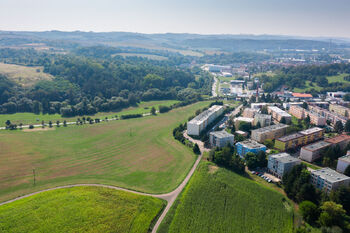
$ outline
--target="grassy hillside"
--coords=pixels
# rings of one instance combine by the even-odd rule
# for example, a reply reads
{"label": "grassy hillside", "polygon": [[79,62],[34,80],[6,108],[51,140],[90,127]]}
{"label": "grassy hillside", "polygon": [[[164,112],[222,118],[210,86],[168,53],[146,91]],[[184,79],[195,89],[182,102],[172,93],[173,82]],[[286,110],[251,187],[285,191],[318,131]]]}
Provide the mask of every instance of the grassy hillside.
{"label": "grassy hillside", "polygon": [[43,72],[43,68],[41,67],[30,67],[10,64],[0,63],[0,74],[4,74],[5,75],[9,78],[22,85],[26,87],[32,86],[32,85],[41,80],[49,80],[53,79],[53,76],[49,74]]}
{"label": "grassy hillside", "polygon": [[164,201],[158,199],[100,187],[76,187],[64,189],[54,190],[42,193],[7,204],[0,207],[0,232],[7,232],[15,233],[26,232],[49,232],[53,233],[58,232],[66,233],[71,232],[128,232],[147,233],[152,222],[158,215],[164,206]]}
{"label": "grassy hillside", "polygon": [[286,233],[293,232],[293,212],[292,207],[289,202],[284,199],[283,195],[275,191],[244,177],[238,175],[228,170],[216,167],[212,164],[207,162],[202,162],[200,166],[179,198],[174,206],[168,214],[166,218],[158,232],[209,232],[213,233],[232,232],[239,233],[282,232]]}
{"label": "grassy hillside", "polygon": [[[45,114],[23,113],[16,113],[14,114],[0,114],[0,127],[5,126],[5,122],[8,120],[15,124],[21,123],[25,125],[30,124],[41,124],[43,119],[47,124],[50,120],[55,123],[58,120],[62,122],[65,120],[68,121],[76,121],[77,118],[82,118],[79,116],[68,118],[64,118],[58,114]],[[130,107],[118,112],[101,112],[89,117],[96,118],[98,117],[102,119],[106,117],[110,118],[115,117],[115,114],[119,116],[123,114],[139,114],[150,113],[151,108],[154,107],[158,110],[159,105],[170,106],[178,102],[180,102],[176,100],[164,100],[160,101],[153,101],[141,102],[138,106],[134,107]]]}
{"label": "grassy hillside", "polygon": [[[53,187],[58,185],[76,183],[101,183],[120,186],[151,193],[162,193],[171,191],[182,181],[195,160],[195,156],[192,151],[173,138],[171,130],[180,123],[185,122],[197,109],[208,106],[209,102],[202,102],[173,110],[168,113],[135,119],[115,121],[93,125],[73,126],[54,128],[56,130],[31,132],[11,131],[0,131],[0,201],[8,199],[48,187]],[[36,186],[33,186],[33,171],[34,167],[36,172]]]}

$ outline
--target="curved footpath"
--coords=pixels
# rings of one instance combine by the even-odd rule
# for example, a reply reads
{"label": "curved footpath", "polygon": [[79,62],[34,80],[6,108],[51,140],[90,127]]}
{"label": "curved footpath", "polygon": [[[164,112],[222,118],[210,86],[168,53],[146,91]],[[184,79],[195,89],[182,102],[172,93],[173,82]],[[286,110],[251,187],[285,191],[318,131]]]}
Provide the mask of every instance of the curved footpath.
{"label": "curved footpath", "polygon": [[181,184],[173,191],[169,193],[163,194],[150,194],[127,189],[109,185],[97,184],[83,184],[67,185],[43,190],[22,196],[5,202],[0,203],[0,206],[6,204],[28,197],[44,192],[52,190],[67,188],[82,186],[92,186],[103,187],[118,190],[124,191],[136,194],[158,198],[162,199],[167,201],[167,204],[164,210],[159,218],[153,228],[152,233],[156,233],[158,229],[160,224],[163,220],[173,204],[176,199],[188,182],[193,174],[199,163],[202,157],[202,153],[197,159],[189,172]]}

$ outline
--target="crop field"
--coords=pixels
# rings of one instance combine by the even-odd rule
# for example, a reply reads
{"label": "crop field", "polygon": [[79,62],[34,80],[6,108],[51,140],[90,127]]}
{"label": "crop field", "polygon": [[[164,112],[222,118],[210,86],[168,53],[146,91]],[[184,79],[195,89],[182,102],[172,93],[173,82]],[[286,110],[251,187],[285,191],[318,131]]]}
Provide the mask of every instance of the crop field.
{"label": "crop field", "polygon": [[[62,122],[63,120],[70,121],[76,121],[77,118],[82,116],[71,117],[69,118],[64,118],[59,114],[45,114],[23,113],[16,113],[14,114],[0,114],[0,127],[5,126],[5,122],[8,120],[15,124],[21,123],[25,125],[30,124],[41,124],[43,119],[47,124],[50,120],[54,123],[58,120]],[[154,107],[158,110],[159,105],[170,106],[173,104],[180,102],[176,100],[163,100],[161,101],[151,101],[143,102],[139,103],[137,107],[130,107],[122,110],[118,112],[101,112],[91,116],[89,116],[94,118],[99,117],[102,119],[106,117],[111,118],[116,116],[114,115],[129,114],[140,114],[149,113],[152,107]]]}
{"label": "crop field", "polygon": [[41,67],[30,67],[18,65],[10,64],[0,63],[0,74],[3,74],[17,83],[18,83],[26,87],[32,86],[32,85],[41,80],[49,80],[53,79],[53,76],[49,74],[43,72],[43,68]]}
{"label": "crop field", "polygon": [[[184,178],[195,161],[195,156],[190,148],[184,146],[179,142],[173,139],[172,130],[180,123],[187,121],[188,117],[194,114],[197,109],[208,106],[209,102],[201,102],[173,110],[167,113],[146,117],[134,119],[105,122],[99,124],[78,126],[74,125],[66,127],[54,127],[55,130],[26,132],[0,130],[0,201],[7,200],[28,193],[49,187],[53,187],[65,184],[84,183],[100,183],[118,186],[150,193],[165,193],[173,190]],[[36,183],[34,186],[34,180],[33,169],[35,169]]]}
{"label": "crop field", "polygon": [[165,205],[165,201],[151,197],[148,197],[121,191],[98,187],[73,187],[48,191],[7,204],[0,206],[0,231],[12,233],[33,232],[69,233],[70,232],[128,232],[147,233],[153,221]]}
{"label": "crop field", "polygon": [[219,232],[252,233],[269,232],[284,233],[293,232],[293,208],[290,202],[285,199],[283,195],[272,189],[266,187],[248,178],[240,176],[235,173],[222,168],[218,168],[211,163],[202,161],[198,169],[166,217],[158,231],[162,233],[169,232]]}

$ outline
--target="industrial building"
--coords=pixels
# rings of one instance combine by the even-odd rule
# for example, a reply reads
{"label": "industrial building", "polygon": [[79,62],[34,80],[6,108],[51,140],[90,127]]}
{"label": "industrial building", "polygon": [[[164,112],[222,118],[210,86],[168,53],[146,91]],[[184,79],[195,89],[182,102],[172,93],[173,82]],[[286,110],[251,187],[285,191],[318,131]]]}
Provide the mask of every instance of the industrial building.
{"label": "industrial building", "polygon": [[278,121],[278,123],[279,121],[280,123],[283,118],[285,119],[285,123],[290,123],[291,121],[291,115],[277,107],[273,106],[269,106],[268,109],[268,113],[271,114],[273,119]]}
{"label": "industrial building", "polygon": [[349,153],[350,151],[348,151],[347,155],[343,156],[338,159],[337,168],[336,170],[341,173],[344,173],[348,166],[350,166],[350,153]]}
{"label": "industrial building", "polygon": [[255,113],[254,120],[254,124],[255,126],[258,125],[259,122],[260,126],[261,127],[265,127],[271,125],[271,115],[257,113],[256,115]]}
{"label": "industrial building", "polygon": [[255,141],[249,139],[244,141],[236,143],[236,147],[237,153],[241,158],[244,158],[245,154],[249,153],[250,152],[255,153],[255,154],[259,152],[259,151],[263,151],[266,152],[266,146]]}
{"label": "industrial building", "polygon": [[274,139],[279,138],[285,135],[288,127],[290,126],[283,124],[275,124],[277,125],[273,125],[261,128],[254,130],[251,131],[251,138],[256,141],[262,143],[266,140],[269,139]]}
{"label": "industrial building", "polygon": [[349,118],[350,116],[350,109],[340,105],[334,104],[330,104],[329,107],[329,111],[334,112],[339,115],[341,115],[347,118]]}
{"label": "industrial building", "polygon": [[219,131],[211,132],[210,135],[210,143],[212,147],[217,147],[221,148],[227,145],[227,144],[234,145],[234,135],[233,135],[229,133],[224,130],[223,131]]}
{"label": "industrial building", "polygon": [[333,144],[324,141],[320,141],[315,143],[307,145],[302,147],[300,153],[300,157],[301,159],[309,162],[313,162],[318,159],[322,157],[321,152]]}
{"label": "industrial building", "polygon": [[293,167],[300,164],[301,163],[300,159],[293,157],[287,153],[280,153],[278,154],[270,155],[268,159],[268,171],[279,178],[282,178],[284,174],[285,174],[290,171]]}
{"label": "industrial building", "polygon": [[315,170],[311,171],[311,183],[317,188],[321,190],[323,190],[327,193],[329,193],[333,190],[336,190],[339,186],[343,185],[348,186],[350,183],[350,177],[344,175],[333,170],[329,168],[321,168],[323,169]]}
{"label": "industrial building", "polygon": [[214,105],[207,110],[203,112],[197,116],[187,123],[187,131],[188,135],[192,135],[199,136],[202,131],[206,129],[207,126],[211,123],[224,112],[224,106]]}

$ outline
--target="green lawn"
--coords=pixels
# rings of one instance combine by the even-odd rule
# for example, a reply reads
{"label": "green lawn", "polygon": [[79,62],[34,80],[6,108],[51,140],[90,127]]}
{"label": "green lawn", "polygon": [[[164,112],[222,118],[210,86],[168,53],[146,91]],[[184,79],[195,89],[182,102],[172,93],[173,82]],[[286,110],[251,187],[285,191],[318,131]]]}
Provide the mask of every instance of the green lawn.
{"label": "green lawn", "polygon": [[150,227],[165,205],[165,201],[158,199],[100,187],[74,187],[49,191],[29,197],[1,206],[0,207],[0,231],[9,233],[36,232],[64,233],[75,232],[124,232],[147,233]]}
{"label": "green lawn", "polygon": [[254,233],[269,232],[284,233],[293,232],[293,208],[290,202],[285,199],[284,196],[271,188],[268,188],[250,179],[240,176],[233,172],[220,168],[215,167],[211,163],[203,161],[183,192],[180,196],[162,224],[158,232],[162,233],[169,232],[209,232],[213,233],[217,232]]}
{"label": "green lawn", "polygon": [[332,76],[327,77],[329,83],[338,82],[345,83],[349,83],[349,81],[344,80],[344,77],[350,75],[348,74],[338,74],[340,75]]}
{"label": "green lawn", "polygon": [[[314,82],[315,83],[312,83],[313,86],[310,85],[311,82],[310,81],[306,81],[305,83],[305,87],[303,88],[294,88],[293,91],[296,92],[306,92],[311,91],[309,90],[313,88],[317,91],[321,91],[322,89],[322,87],[318,86],[318,84]],[[341,83],[349,83],[349,81],[344,80],[344,77],[350,75],[348,74],[338,74],[340,75],[330,76],[327,77],[328,83],[340,82]]]}
{"label": "green lawn", "polygon": [[[24,132],[20,131],[0,131],[0,201],[7,200],[28,193],[45,188],[66,184],[81,183],[101,183],[119,186],[151,193],[165,193],[173,190],[182,181],[193,164],[196,157],[190,148],[184,146],[179,142],[173,139],[172,130],[180,123],[187,121],[188,117],[194,114],[196,110],[208,106],[210,102],[200,102],[189,106],[175,109],[167,113],[142,118],[105,122],[99,124],[53,128],[53,130]],[[36,186],[33,186],[33,168],[36,173]]]}
{"label": "green lawn", "polygon": [[[78,117],[82,118],[80,116],[68,118],[64,118],[58,114],[39,114],[39,115],[32,113],[18,113],[14,114],[0,114],[0,127],[5,126],[5,122],[8,120],[15,124],[23,123],[24,125],[29,124],[41,124],[43,119],[47,124],[51,120],[52,122],[56,122],[58,120],[62,122],[63,120],[70,121],[75,121]],[[107,118],[115,117],[115,115],[128,114],[138,114],[149,113],[152,107],[158,109],[159,105],[169,106],[178,102],[180,102],[176,100],[165,100],[161,101],[154,101],[142,102],[136,107],[130,107],[118,112],[101,112],[96,114],[90,117],[98,117],[102,118],[109,117]]]}

